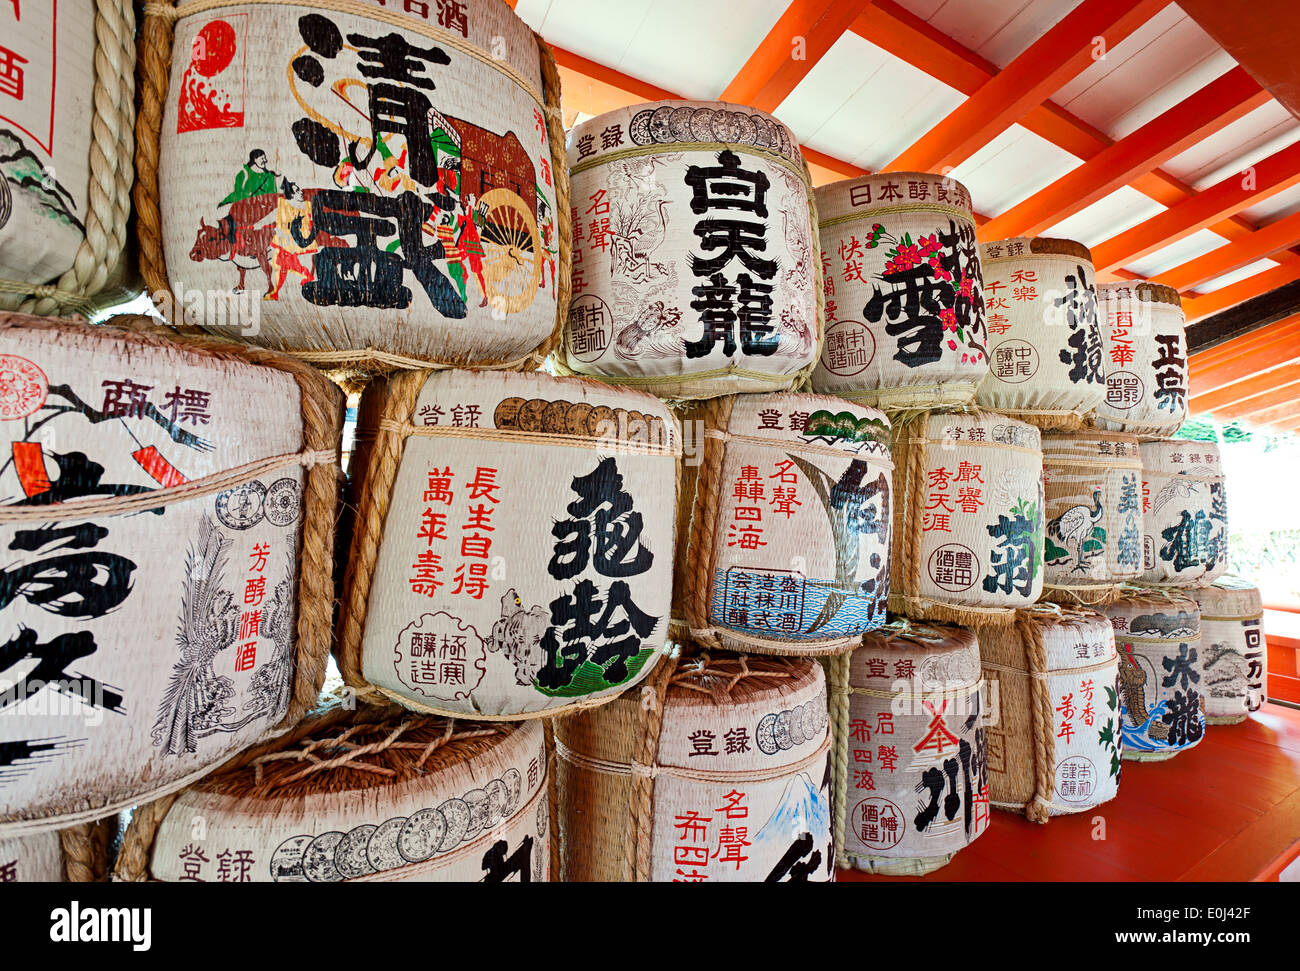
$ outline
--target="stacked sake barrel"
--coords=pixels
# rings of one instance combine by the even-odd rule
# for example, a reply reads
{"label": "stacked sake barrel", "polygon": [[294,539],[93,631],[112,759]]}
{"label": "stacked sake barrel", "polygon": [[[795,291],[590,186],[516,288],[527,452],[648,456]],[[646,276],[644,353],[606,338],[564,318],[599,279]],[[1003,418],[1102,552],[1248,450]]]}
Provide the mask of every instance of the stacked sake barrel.
{"label": "stacked sake barrel", "polygon": [[121,301],[134,278],[123,259],[130,202],[134,124],[135,16],[130,0],[108,0],[96,4],[13,3],[0,12],[0,28],[5,36],[4,117],[0,125],[0,156],[4,159],[0,181],[0,308],[42,315],[89,316],[96,308]]}
{"label": "stacked sake barrel", "polygon": [[1200,606],[1204,676],[1203,692],[1207,725],[1234,724],[1245,720],[1249,712],[1258,710],[1267,696],[1267,653],[1262,630],[1263,604],[1258,588],[1235,576],[1222,576],[1209,586],[1187,588],[1186,593]]}

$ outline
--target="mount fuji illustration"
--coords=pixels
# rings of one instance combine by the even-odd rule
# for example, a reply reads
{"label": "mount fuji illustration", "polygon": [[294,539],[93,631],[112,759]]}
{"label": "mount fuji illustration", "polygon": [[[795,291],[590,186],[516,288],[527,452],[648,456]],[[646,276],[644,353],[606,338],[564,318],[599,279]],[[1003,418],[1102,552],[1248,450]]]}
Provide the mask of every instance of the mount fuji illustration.
{"label": "mount fuji illustration", "polygon": [[807,832],[819,838],[830,830],[830,799],[816,787],[807,773],[799,773],[789,780],[776,808],[756,834],[754,846],[756,856],[770,845],[774,858],[779,858],[793,842]]}

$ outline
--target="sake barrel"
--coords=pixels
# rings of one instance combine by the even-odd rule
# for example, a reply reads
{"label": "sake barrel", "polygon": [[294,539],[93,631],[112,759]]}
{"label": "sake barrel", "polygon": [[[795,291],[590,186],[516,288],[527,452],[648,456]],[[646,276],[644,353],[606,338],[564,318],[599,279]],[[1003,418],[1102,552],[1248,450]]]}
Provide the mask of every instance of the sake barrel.
{"label": "sake barrel", "polygon": [[1143,479],[1141,456],[1136,437],[1117,432],[1085,431],[1070,433],[1045,433],[1042,437],[1045,498],[1045,552],[1044,597],[1066,603],[1099,603],[1113,596],[1119,583],[1136,579],[1142,568],[1142,536],[1143,518],[1140,492]]}
{"label": "sake barrel", "polygon": [[1205,729],[1204,672],[1199,609],[1195,601],[1185,596],[1158,591],[1137,591],[1103,608],[1114,628],[1119,661],[1119,687],[1122,718],[1122,757],[1138,761],[1163,761],[1199,743]]}
{"label": "sake barrel", "polygon": [[[548,880],[550,859],[547,761],[540,724],[483,724],[428,716],[415,718],[391,705],[385,709],[334,710],[312,716],[287,735],[245,754],[181,793],[174,801],[152,804],[136,812],[126,833],[114,875],[118,880],[182,882],[528,882]],[[202,820],[202,838],[195,837],[195,821]]]}
{"label": "sake barrel", "polygon": [[1073,240],[1023,237],[982,244],[980,253],[985,282],[990,371],[980,384],[975,399],[980,406],[1002,411],[1045,428],[1077,428],[1104,396],[1101,335],[1098,320],[1094,271],[1089,250]]}
{"label": "sake barrel", "polygon": [[1248,712],[1258,711],[1267,696],[1267,652],[1262,628],[1263,604],[1259,589],[1244,579],[1234,576],[1222,576],[1209,586],[1189,588],[1186,592],[1200,606],[1203,664],[1205,680],[1203,688],[1207,724],[1234,724],[1245,720]]}
{"label": "sake barrel", "polygon": [[831,660],[836,805],[843,805],[843,828],[835,833],[841,865],[879,874],[918,876],[941,867],[983,833],[989,823],[989,784],[985,711],[981,699],[979,646],[972,631],[949,625],[916,624],[900,619],[865,636],[854,653]]}
{"label": "sake barrel", "polygon": [[1116,797],[1121,775],[1121,721],[1115,636],[1110,619],[1097,611],[1047,603],[1021,609],[1013,626],[978,630],[983,676],[988,686],[990,710],[987,732],[989,793],[992,806],[1023,813],[1032,821],[1046,824],[1050,816],[1082,812]]}
{"label": "sake barrel", "polygon": [[967,405],[988,371],[985,301],[972,205],[968,190],[956,180],[932,173],[890,172],[836,182],[816,189],[826,308],[826,330],[821,354],[811,379],[814,390],[889,410]]}
{"label": "sake barrel", "polygon": [[834,879],[830,745],[825,680],[821,667],[812,659],[734,656],[720,653],[666,661],[643,691],[626,693],[607,706],[554,721],[561,880],[568,881],[765,882],[826,882]]}
{"label": "sake barrel", "polygon": [[1219,448],[1216,443],[1185,440],[1145,441],[1140,447],[1143,465],[1143,582],[1171,586],[1208,585],[1226,572],[1228,555],[1228,526],[1225,484]]}
{"label": "sake barrel", "polygon": [[16,837],[0,838],[0,883],[63,882],[102,882],[108,877],[109,844],[117,823],[115,818],[78,825],[59,831],[49,830]]}
{"label": "sake barrel", "polygon": [[[0,30],[5,38],[0,73],[0,282],[4,288],[0,306],[42,314],[90,313],[93,298],[115,277],[123,252],[132,182],[134,108],[135,18],[130,0],[108,0],[96,3],[11,3],[0,14]],[[37,297],[31,293],[42,283],[55,287]]]}
{"label": "sake barrel", "polygon": [[368,697],[393,699],[417,711],[486,718],[536,718],[607,700],[650,674],[665,644],[670,607],[679,431],[668,407],[645,393],[574,378],[559,379],[540,373],[445,371],[405,373],[368,386],[360,405],[358,439],[378,437],[357,456],[357,523],[343,596],[339,660],[344,677]]}
{"label": "sake barrel", "polygon": [[9,443],[0,481],[0,542],[11,552],[0,578],[0,680],[4,685],[0,739],[8,770],[0,795],[0,837],[81,823],[172,791],[278,726],[298,720],[319,689],[328,657],[333,595],[328,586],[336,503],[336,462],[342,401],[338,390],[313,368],[281,355],[207,339],[181,338],[18,315],[0,315],[0,427]]}
{"label": "sake barrel", "polygon": [[697,472],[684,575],[678,595],[692,638],[712,646],[762,653],[818,655],[850,650],[860,635],[884,622],[890,576],[891,472],[888,420],[876,409],[827,396],[779,393],[721,398],[707,402],[692,435],[704,443],[703,460]]}
{"label": "sake barrel", "polygon": [[912,618],[971,623],[1010,623],[1013,609],[1037,602],[1043,586],[1043,495],[1040,432],[1035,426],[993,413],[935,413],[923,413],[895,426],[893,438],[894,474],[893,560],[890,611]]}
{"label": "sake barrel", "polygon": [[315,363],[381,370],[439,364],[536,366],[552,341],[566,297],[570,207],[564,165],[558,77],[551,52],[502,0],[464,0],[458,3],[344,4],[313,0],[182,6],[174,21],[160,4],[146,14],[145,44],[171,51],[170,62],[150,59],[144,65],[146,108],[161,113],[157,169],[142,164],[140,193],[159,207],[160,225],[140,220],[143,268],[153,290],[169,291],[171,319],[186,317],[209,331],[296,353]]}
{"label": "sake barrel", "polygon": [[1104,397],[1096,406],[1092,417],[1097,427],[1134,433],[1146,437],[1163,437],[1175,434],[1187,415],[1188,364],[1183,310],[1179,293],[1174,288],[1152,283],[1116,282],[1096,287],[1103,348],[1103,366],[1106,388]]}
{"label": "sake barrel", "polygon": [[568,144],[574,227],[572,299],[561,345],[552,361],[560,372],[585,374],[677,399],[702,399],[728,393],[786,390],[802,379],[816,360],[821,340],[821,268],[817,255],[810,176],[793,135],[782,123],[757,109],[716,102],[664,101],[621,108],[574,125]]}

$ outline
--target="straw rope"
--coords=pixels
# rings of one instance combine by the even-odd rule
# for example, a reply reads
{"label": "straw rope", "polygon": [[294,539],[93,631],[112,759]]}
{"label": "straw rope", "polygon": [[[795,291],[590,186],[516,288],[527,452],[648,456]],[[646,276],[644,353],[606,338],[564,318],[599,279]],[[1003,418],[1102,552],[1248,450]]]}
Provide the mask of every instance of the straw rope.
{"label": "straw rope", "polygon": [[76,883],[103,882],[108,879],[109,846],[116,824],[116,816],[59,830],[58,835],[63,857],[65,880]]}
{"label": "straw rope", "polygon": [[[630,797],[630,813],[625,850],[625,879],[644,883],[651,879],[651,859],[654,813],[653,809],[654,779],[650,774],[633,775]],[[653,765],[657,759],[668,687],[677,672],[678,660],[670,657],[660,664],[641,692],[642,702],[638,709],[636,746],[633,752],[633,761],[644,765]]]}
{"label": "straw rope", "polygon": [[828,659],[826,666],[828,678],[828,704],[833,743],[832,768],[834,781],[833,790],[837,797],[833,801],[833,834],[838,866],[845,867],[851,866],[846,848],[847,802],[848,782],[850,770],[848,744],[850,728],[850,682],[851,654],[846,654]]}
{"label": "straw rope", "polygon": [[[416,369],[445,369],[465,367],[519,371],[539,369],[560,341],[572,291],[571,277],[573,233],[566,142],[561,103],[561,78],[552,50],[535,31],[542,81],[542,94],[509,63],[438,27],[356,0],[294,0],[294,5],[351,14],[436,39],[439,43],[451,46],[507,76],[542,107],[556,198],[556,226],[558,251],[555,323],[545,340],[524,357],[457,361],[426,360],[374,349],[334,351],[309,348],[281,348],[282,352],[315,366],[355,368],[358,373],[340,375],[341,382],[354,386],[371,375]],[[159,184],[160,146],[163,110],[168,95],[175,24],[180,18],[218,7],[253,4],[283,4],[284,0],[189,0],[178,5],[178,0],[156,0],[146,3],[138,50],[140,96],[135,133],[135,184],[133,196],[141,274],[151,295],[168,298],[171,307],[183,307],[171,290],[163,247]],[[196,326],[183,309],[175,324],[188,329]]]}
{"label": "straw rope", "polygon": [[975,230],[975,223],[968,208],[943,203],[915,203],[881,207],[877,206],[854,213],[850,213],[822,220],[819,228],[823,229],[842,224],[860,222],[870,219],[874,219],[882,215],[893,215],[910,212],[940,213],[965,220]]}
{"label": "straw rope", "polygon": [[600,774],[637,778],[644,776],[652,779],[667,776],[708,784],[743,782],[747,783],[767,781],[800,772],[825,759],[831,740],[828,734],[816,751],[797,762],[768,768],[749,770],[706,770],[656,764],[646,764],[636,761],[628,763],[590,757],[577,752],[556,741],[556,751],[560,758],[579,768]]}
{"label": "straw rope", "polygon": [[110,274],[122,258],[129,215],[133,173],[131,162],[134,146],[135,87],[134,12],[131,0],[96,0],[94,29],[95,45],[87,202],[83,237],[70,267],[52,284],[36,286],[24,281],[0,280],[0,293],[25,296],[17,311],[42,316],[76,314],[90,317],[101,305],[90,298],[105,288]]}

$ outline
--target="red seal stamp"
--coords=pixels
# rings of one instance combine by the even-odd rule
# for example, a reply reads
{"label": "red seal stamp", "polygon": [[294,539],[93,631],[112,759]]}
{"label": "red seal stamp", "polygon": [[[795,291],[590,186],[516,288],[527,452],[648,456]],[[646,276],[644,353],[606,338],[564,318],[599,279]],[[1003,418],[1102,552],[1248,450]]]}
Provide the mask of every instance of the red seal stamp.
{"label": "red seal stamp", "polygon": [[0,355],[0,420],[6,421],[24,418],[32,414],[44,404],[48,391],[48,380],[44,372],[31,361],[17,355]]}

